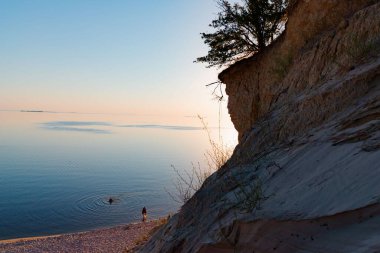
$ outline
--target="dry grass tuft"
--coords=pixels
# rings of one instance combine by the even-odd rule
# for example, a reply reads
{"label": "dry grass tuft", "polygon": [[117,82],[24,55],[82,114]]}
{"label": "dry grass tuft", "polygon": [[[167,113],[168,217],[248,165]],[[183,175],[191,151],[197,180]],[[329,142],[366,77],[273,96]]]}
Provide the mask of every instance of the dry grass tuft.
{"label": "dry grass tuft", "polygon": [[174,172],[175,176],[173,182],[175,190],[172,192],[166,189],[165,189],[171,198],[178,203],[183,204],[187,202],[194,194],[194,193],[200,189],[206,179],[214,172],[220,169],[228,160],[231,157],[233,149],[223,143],[222,137],[219,137],[219,141],[215,141],[211,136],[210,130],[207,124],[202,117],[198,116],[203,126],[203,130],[207,133],[208,140],[211,148],[204,153],[207,166],[205,168],[201,167],[199,162],[195,164],[193,162],[190,169],[179,170],[173,165],[171,166]]}
{"label": "dry grass tuft", "polygon": [[135,246],[133,248],[129,249],[125,249],[123,253],[133,253],[140,249],[153,235],[156,231],[157,231],[168,222],[168,218],[159,218],[158,220],[154,221],[156,224],[149,232],[149,233],[142,236],[134,242]]}

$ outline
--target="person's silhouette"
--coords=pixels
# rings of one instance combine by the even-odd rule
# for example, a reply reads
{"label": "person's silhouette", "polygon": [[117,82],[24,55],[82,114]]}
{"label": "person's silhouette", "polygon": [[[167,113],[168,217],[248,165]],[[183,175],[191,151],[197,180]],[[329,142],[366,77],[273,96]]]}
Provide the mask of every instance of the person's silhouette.
{"label": "person's silhouette", "polygon": [[142,220],[144,223],[147,219],[147,211],[145,205],[142,210],[142,216],[143,216]]}

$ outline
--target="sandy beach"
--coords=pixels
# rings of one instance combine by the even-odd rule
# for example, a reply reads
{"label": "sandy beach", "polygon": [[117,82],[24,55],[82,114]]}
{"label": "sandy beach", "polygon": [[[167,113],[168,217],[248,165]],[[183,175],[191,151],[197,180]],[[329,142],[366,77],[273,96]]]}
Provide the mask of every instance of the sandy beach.
{"label": "sandy beach", "polygon": [[77,252],[90,253],[103,252],[112,253],[129,252],[140,242],[149,237],[152,230],[161,224],[163,220],[151,220],[153,221],[133,223],[109,228],[98,229],[91,231],[42,237],[19,238],[19,239],[4,240],[0,241],[0,253],[12,253],[31,252],[35,253],[50,252],[62,252],[73,253]]}

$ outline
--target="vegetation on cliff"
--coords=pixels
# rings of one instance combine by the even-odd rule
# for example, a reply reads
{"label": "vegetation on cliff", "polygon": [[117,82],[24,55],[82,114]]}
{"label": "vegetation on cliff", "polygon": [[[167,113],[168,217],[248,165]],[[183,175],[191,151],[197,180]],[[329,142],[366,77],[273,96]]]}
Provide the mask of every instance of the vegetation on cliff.
{"label": "vegetation on cliff", "polygon": [[241,139],[232,156],[222,168],[210,176],[203,185],[164,226],[144,246],[140,252],[172,252],[195,253],[218,252],[371,252],[379,248],[379,239],[380,209],[379,185],[380,155],[379,109],[380,101],[380,46],[379,42],[380,26],[380,1],[356,0],[350,2],[325,0],[297,1],[288,13],[286,32],[262,53],[240,61],[222,72],[218,77],[226,86],[229,113]]}
{"label": "vegetation on cliff", "polygon": [[210,48],[207,55],[196,59],[196,62],[203,62],[209,64],[209,67],[218,65],[221,66],[238,60],[251,55],[262,50],[274,40],[281,32],[283,28],[288,0],[243,0],[241,5],[237,3],[232,4],[225,0],[218,0],[217,3],[220,9],[218,16],[209,26],[216,30],[214,33],[201,33],[202,39]]}
{"label": "vegetation on cliff", "polygon": [[229,146],[225,144],[220,135],[218,141],[212,138],[210,129],[202,116],[197,115],[202,124],[203,128],[207,135],[210,147],[204,154],[206,166],[201,166],[200,162],[196,163],[192,163],[190,168],[186,169],[179,170],[173,165],[171,165],[174,173],[174,181],[173,179],[174,190],[172,191],[166,189],[167,192],[172,199],[176,202],[182,205],[186,203],[202,186],[206,179],[213,173],[221,168],[228,160],[231,157],[233,149]]}

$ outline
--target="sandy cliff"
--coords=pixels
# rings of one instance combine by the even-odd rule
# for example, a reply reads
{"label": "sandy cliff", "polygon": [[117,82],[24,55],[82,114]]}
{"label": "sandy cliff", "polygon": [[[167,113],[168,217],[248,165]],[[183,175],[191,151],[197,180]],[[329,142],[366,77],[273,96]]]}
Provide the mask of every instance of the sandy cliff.
{"label": "sandy cliff", "polygon": [[380,252],[380,53],[380,1],[366,0],[300,0],[290,11],[286,32],[264,52],[235,64],[221,73],[220,78],[225,84],[229,99],[228,108],[233,122],[239,133],[239,144],[229,162],[209,178],[194,196],[144,247],[140,252],[253,252],[257,253],[278,252]]}

